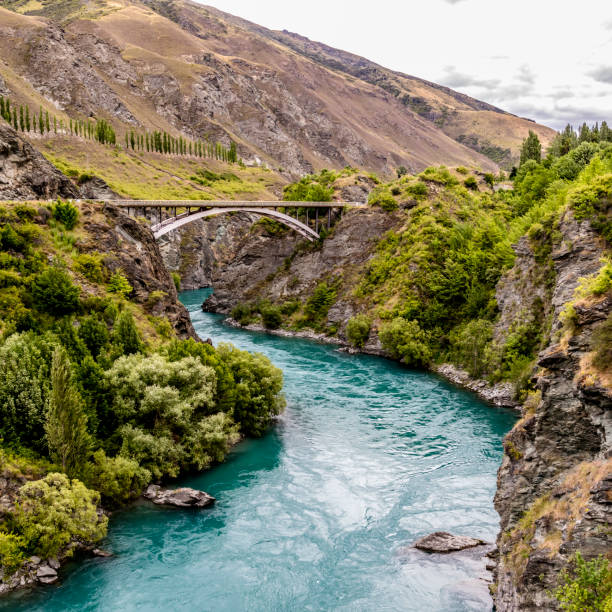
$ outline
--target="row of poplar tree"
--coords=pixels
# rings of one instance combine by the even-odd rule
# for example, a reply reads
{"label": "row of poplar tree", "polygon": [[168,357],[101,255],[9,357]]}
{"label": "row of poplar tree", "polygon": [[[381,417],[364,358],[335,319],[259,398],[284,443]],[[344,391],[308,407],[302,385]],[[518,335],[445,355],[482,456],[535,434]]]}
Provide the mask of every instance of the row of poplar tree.
{"label": "row of poplar tree", "polygon": [[196,156],[202,158],[206,157],[233,163],[238,162],[236,145],[233,141],[228,149],[220,143],[212,143],[208,141],[190,141],[181,136],[177,138],[165,132],[155,131],[141,134],[131,131],[125,134],[125,145],[127,149],[167,154]]}
{"label": "row of poplar tree", "polygon": [[[65,124],[63,119],[59,120],[40,107],[39,112],[31,113],[28,106],[12,104],[9,98],[0,96],[0,115],[18,131],[45,134],[67,133],[104,144],[117,145],[116,133],[112,126],[104,119],[94,121],[70,120]],[[125,148],[139,151],[156,152],[164,154],[213,158],[231,163],[238,162],[235,142],[228,148],[219,143],[187,140],[181,136],[177,138],[165,132],[156,131],[140,134],[132,130],[125,133]]]}

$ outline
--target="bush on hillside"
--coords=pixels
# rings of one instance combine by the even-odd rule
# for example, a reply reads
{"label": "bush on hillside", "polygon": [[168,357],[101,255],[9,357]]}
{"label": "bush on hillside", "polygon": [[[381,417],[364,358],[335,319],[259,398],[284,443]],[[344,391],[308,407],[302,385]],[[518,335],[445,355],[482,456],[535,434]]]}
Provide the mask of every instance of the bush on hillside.
{"label": "bush on hillside", "polygon": [[371,320],[366,314],[358,314],[350,319],[347,325],[346,332],[347,338],[352,345],[357,348],[362,348],[369,337],[371,326]]}
{"label": "bush on hillside", "polygon": [[62,551],[69,555],[73,553],[67,545],[74,541],[91,545],[101,540],[106,534],[108,519],[104,516],[99,517],[96,509],[101,497],[97,492],[89,490],[78,480],[69,480],[64,474],[52,473],[41,480],[27,483],[19,491],[17,508],[12,519],[17,533],[22,536],[28,553],[37,555],[44,559],[57,556]]}
{"label": "bush on hillside", "polygon": [[488,369],[489,364],[488,362],[487,347],[493,336],[493,324],[486,320],[476,319],[461,325],[452,330],[449,340],[451,347],[451,354],[454,361],[464,367],[472,377],[477,378],[482,376]]}
{"label": "bush on hillside", "polygon": [[71,278],[65,270],[57,264],[36,275],[32,284],[31,291],[34,304],[39,311],[55,316],[60,316],[70,314],[76,312],[79,307],[79,300],[80,290],[78,286],[74,285]]}
{"label": "bush on hillside", "polygon": [[561,575],[562,585],[555,591],[555,595],[561,606],[562,610],[569,612],[610,612],[612,608],[612,565],[603,555],[586,562],[580,552],[576,552],[572,561],[572,566],[570,570],[564,570]]}
{"label": "bush on hillside", "polygon": [[93,456],[93,462],[89,464],[85,476],[86,485],[100,492],[105,507],[116,508],[126,504],[139,496],[151,479],[151,473],[139,466],[138,462],[121,456],[112,458],[107,457],[102,450],[98,450]]}
{"label": "bush on hillside", "polygon": [[420,367],[428,365],[432,357],[432,352],[429,346],[429,336],[419,325],[417,321],[409,321],[401,317],[397,317],[390,322],[383,324],[380,330],[379,335],[383,347],[395,358],[400,360],[408,366],[416,367]]}
{"label": "bush on hillside", "polygon": [[58,200],[56,204],[53,207],[53,214],[54,218],[63,224],[67,230],[72,230],[77,225],[79,214],[78,208],[73,204],[71,202]]}

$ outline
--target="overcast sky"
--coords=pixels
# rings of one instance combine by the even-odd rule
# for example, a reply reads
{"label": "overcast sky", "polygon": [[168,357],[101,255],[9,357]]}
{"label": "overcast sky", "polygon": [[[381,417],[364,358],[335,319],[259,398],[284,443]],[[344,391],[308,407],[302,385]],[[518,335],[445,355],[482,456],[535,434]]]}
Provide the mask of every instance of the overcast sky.
{"label": "overcast sky", "polygon": [[341,49],[362,55],[387,67],[443,84],[514,113],[561,130],[567,122],[575,124],[605,120],[612,124],[612,0],[419,0],[309,0],[302,2],[270,0],[197,0],[272,29],[286,29]]}

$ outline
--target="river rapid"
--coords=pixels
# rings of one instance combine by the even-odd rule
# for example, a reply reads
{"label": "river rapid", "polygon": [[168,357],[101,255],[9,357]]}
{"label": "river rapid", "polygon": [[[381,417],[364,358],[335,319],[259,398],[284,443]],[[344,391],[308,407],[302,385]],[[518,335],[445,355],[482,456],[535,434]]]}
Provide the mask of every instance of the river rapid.
{"label": "river rapid", "polygon": [[285,611],[436,611],[491,610],[491,602],[482,579],[484,563],[475,551],[434,557],[407,547],[417,538],[438,529],[494,541],[499,521],[492,502],[502,451],[502,438],[517,418],[511,411],[489,406],[431,374],[412,371],[388,360],[338,352],[334,347],[303,340],[243,331],[224,326],[221,317],[201,312],[205,291],[181,294],[200,336],[266,354],[284,372],[287,409],[275,428],[262,439],[242,442],[224,464],[180,483],[205,490],[219,500],[213,509],[196,512],[164,509],[142,502],[112,517],[105,547],[115,553],[112,559],[90,559],[67,568],[60,586],[19,593],[0,602],[0,610],[57,612],[99,610],[116,612],[137,610],[262,612]]}

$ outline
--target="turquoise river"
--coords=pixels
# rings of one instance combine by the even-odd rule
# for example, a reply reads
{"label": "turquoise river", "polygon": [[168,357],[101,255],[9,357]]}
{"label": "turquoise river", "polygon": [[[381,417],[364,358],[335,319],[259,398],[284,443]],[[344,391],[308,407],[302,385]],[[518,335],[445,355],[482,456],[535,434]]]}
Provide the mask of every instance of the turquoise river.
{"label": "turquoise river", "polygon": [[472,395],[455,388],[435,376],[406,369],[393,362],[373,357],[347,355],[328,345],[237,330],[224,326],[221,317],[201,312],[204,291],[183,293],[181,297],[200,336],[266,354],[284,371],[287,409],[274,429],[262,440],[250,440],[238,445],[225,464],[180,483],[214,494],[218,501],[213,509],[196,512],[162,509],[143,502],[112,517],[105,547],[114,553],[114,558],[85,560],[65,568],[61,585],[18,594],[0,602],[0,610],[58,612],[99,610],[116,612],[147,611],[275,612],[280,611],[434,611],[491,610],[491,605],[483,579],[484,563],[477,553],[432,557],[408,547],[417,538],[439,529],[494,541],[499,523],[493,504],[497,469],[502,457],[502,438],[516,420],[512,412],[487,406]]}

